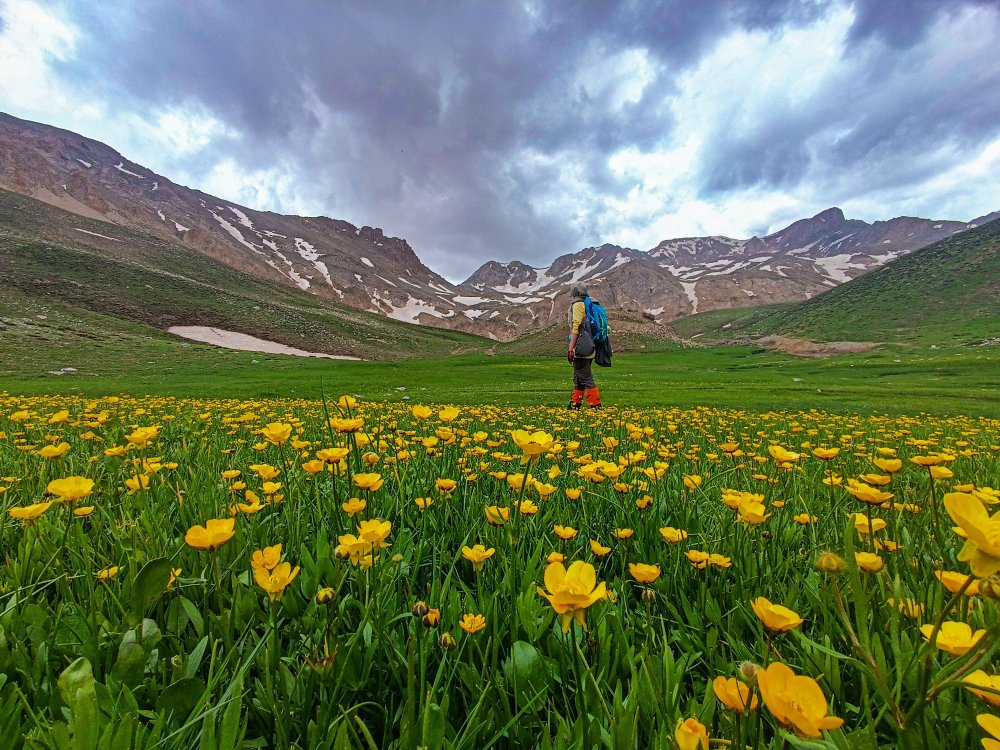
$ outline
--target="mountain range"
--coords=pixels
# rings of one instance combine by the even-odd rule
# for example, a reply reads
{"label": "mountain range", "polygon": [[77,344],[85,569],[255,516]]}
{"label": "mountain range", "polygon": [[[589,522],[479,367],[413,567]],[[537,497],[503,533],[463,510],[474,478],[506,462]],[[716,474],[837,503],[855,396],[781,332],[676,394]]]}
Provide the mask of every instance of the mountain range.
{"label": "mountain range", "polygon": [[[582,280],[617,320],[655,330],[675,319],[698,312],[778,302],[804,300],[909,253],[1000,217],[1000,211],[968,222],[902,217],[872,223],[846,218],[840,208],[831,208],[768,236],[743,239],[700,237],[665,240],[647,251],[607,244],[560,256],[547,267],[532,267],[520,262],[487,262],[461,284],[453,284],[423,264],[406,240],[386,236],[381,229],[324,217],[301,217],[254,210],[175,183],[130,160],[108,146],[75,133],[0,113],[0,187],[48,203],[83,217],[119,225],[195,251],[236,270],[303,290],[341,305],[406,322],[477,334],[505,341],[563,321],[568,284]],[[114,253],[120,240],[90,228],[70,226],[67,239]]]}

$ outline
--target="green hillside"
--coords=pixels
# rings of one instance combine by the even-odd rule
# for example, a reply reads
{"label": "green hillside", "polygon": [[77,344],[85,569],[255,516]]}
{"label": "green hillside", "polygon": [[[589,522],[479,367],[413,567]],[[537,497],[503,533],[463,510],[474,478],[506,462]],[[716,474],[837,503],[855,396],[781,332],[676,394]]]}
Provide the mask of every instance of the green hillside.
{"label": "green hillside", "polygon": [[[298,290],[239,272],[193,250],[122,227],[77,216],[26,197],[0,190],[0,323],[3,327],[0,356],[4,361],[39,355],[49,345],[64,349],[77,344],[92,349],[127,350],[119,339],[135,337],[176,352],[183,342],[163,331],[173,325],[210,326],[244,333],[310,351],[375,359],[394,359],[417,356],[440,356],[479,351],[494,343],[480,337],[407,324],[335,304]],[[70,238],[78,228],[116,239],[113,252]]]}
{"label": "green hillside", "polygon": [[867,341],[917,345],[971,345],[1000,336],[1000,220],[992,222],[922,249],[799,304],[757,308],[752,311],[724,311],[695,316],[674,323],[677,330],[685,336],[704,334],[707,338],[780,334],[817,341]]}

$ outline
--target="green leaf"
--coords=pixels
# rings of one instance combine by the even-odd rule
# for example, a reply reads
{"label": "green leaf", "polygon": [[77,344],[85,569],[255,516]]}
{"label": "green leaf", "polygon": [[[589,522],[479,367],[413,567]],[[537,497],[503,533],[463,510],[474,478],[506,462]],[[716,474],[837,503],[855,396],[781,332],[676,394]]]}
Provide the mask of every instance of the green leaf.
{"label": "green leaf", "polygon": [[92,750],[97,747],[100,732],[100,728],[95,681],[90,661],[84,657],[80,657],[68,666],[59,677],[58,684],[62,698],[71,711],[71,726],[74,750]]}
{"label": "green leaf", "polygon": [[162,557],[150,561],[145,564],[136,576],[132,590],[132,609],[136,619],[140,619],[149,604],[165,592],[170,579],[172,568],[168,558]]}
{"label": "green leaf", "polygon": [[126,685],[134,688],[142,682],[146,660],[146,653],[141,645],[134,642],[127,642],[120,647],[118,657],[112,669],[112,675]]}
{"label": "green leaf", "polygon": [[545,667],[543,659],[535,647],[523,641],[516,641],[513,645],[511,655],[505,661],[503,665],[504,674],[513,687],[516,700],[524,708],[536,695],[540,698],[535,702],[536,707],[544,704],[550,682],[550,677]]}
{"label": "green leaf", "polygon": [[157,701],[157,710],[162,711],[173,711],[180,718],[186,718],[204,693],[205,689],[205,682],[199,678],[187,677],[176,681],[162,691]]}

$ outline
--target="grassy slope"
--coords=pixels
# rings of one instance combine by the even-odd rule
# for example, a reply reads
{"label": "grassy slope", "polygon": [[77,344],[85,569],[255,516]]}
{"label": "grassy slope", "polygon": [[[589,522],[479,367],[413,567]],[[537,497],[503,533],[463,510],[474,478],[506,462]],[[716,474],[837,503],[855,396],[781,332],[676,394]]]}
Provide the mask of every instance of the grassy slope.
{"label": "grassy slope", "polygon": [[1000,328],[1000,221],[996,221],[927,247],[797,305],[764,308],[753,311],[723,311],[696,316],[677,322],[675,326],[682,335],[783,334],[820,341],[846,340],[887,342],[891,344],[944,346],[974,344],[998,335]]}
{"label": "grassy slope", "polygon": [[[0,387],[16,393],[73,392],[93,395],[119,393],[253,398],[267,396],[312,397],[350,392],[366,398],[465,403],[564,404],[571,374],[565,360],[552,355],[556,333],[544,332],[507,347],[468,336],[410,326],[338,308],[292,289],[251,278],[172,245],[165,257],[163,245],[117,227],[72,217],[73,225],[113,236],[134,237],[129,247],[134,259],[116,258],[96,249],[33,239],[50,208],[28,201],[28,216],[16,215],[17,203],[5,193],[0,201]],[[607,404],[740,406],[752,409],[786,408],[906,412],[932,411],[1000,416],[1000,392],[994,375],[1000,362],[999,347],[931,348],[911,343],[893,351],[806,361],[750,347],[683,349],[650,339],[645,354],[618,354],[613,369],[596,371]],[[248,319],[259,335],[316,350],[351,342],[390,357],[417,352],[428,358],[387,363],[317,360],[231,351],[180,341],[147,324],[164,325],[164,317],[237,329]],[[160,252],[156,272],[143,273],[134,258]],[[439,358],[458,350],[489,350],[501,353],[493,357],[476,354]],[[64,367],[76,367],[76,374],[50,375]],[[728,311],[734,317],[761,314],[757,311]]]}
{"label": "grassy slope", "polygon": [[[0,345],[0,355],[15,356],[19,346],[38,336],[57,336],[57,326],[65,326],[71,339],[82,330],[98,338],[143,335],[180,343],[160,330],[139,330],[136,323],[162,330],[173,325],[206,325],[242,332],[309,350],[370,358],[395,358],[418,355],[440,356],[483,349],[493,343],[477,336],[411,325],[334,304],[298,290],[241,273],[192,250],[114,225],[85,219],[13,193],[0,190],[0,309],[4,309],[8,331]],[[67,241],[51,241],[39,238],[51,233],[54,226],[79,228],[116,238],[122,243],[106,243],[114,252]],[[54,318],[41,325],[38,311],[26,322],[18,312],[29,307],[52,309]]]}

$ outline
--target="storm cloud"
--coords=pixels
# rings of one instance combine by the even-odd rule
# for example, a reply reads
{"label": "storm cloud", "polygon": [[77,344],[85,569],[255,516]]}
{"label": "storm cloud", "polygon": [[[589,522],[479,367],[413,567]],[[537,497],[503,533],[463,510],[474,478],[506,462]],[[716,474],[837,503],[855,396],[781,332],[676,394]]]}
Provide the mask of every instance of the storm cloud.
{"label": "storm cloud", "polygon": [[694,233],[747,236],[833,205],[868,221],[906,213],[965,220],[1000,207],[990,175],[1000,163],[1000,61],[994,51],[1000,20],[997,3],[930,0],[862,0],[857,2],[701,0],[590,2],[251,2],[207,0],[45,4],[44,14],[32,0],[0,0],[0,55],[34,10],[33,23],[57,25],[69,44],[46,47],[42,32],[31,71],[60,95],[26,104],[14,83],[0,84],[0,109],[103,139],[130,157],[168,176],[259,209],[326,214],[407,238],[427,265],[458,281],[488,259],[549,263],[556,255],[605,241],[647,248],[668,237]]}

